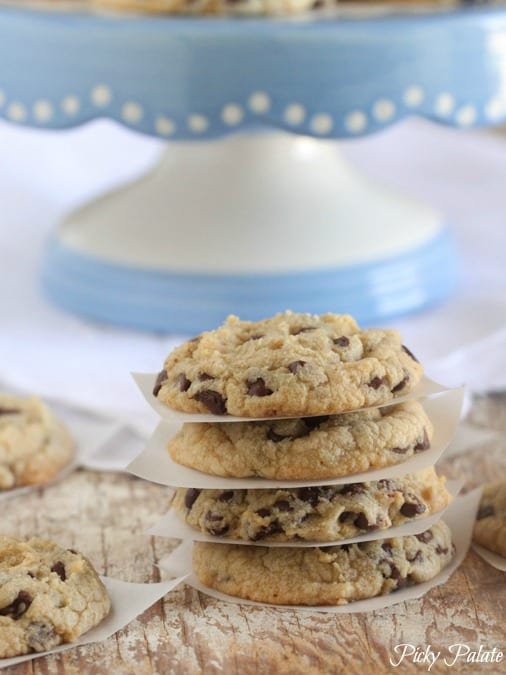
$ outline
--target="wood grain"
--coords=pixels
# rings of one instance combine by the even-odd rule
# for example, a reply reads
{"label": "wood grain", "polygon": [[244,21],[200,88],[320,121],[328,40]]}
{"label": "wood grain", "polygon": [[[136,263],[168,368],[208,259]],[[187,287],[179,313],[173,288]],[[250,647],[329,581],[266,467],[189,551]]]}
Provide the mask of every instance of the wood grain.
{"label": "wood grain", "polygon": [[[406,660],[396,669],[390,664],[395,644],[408,643],[443,652],[430,673],[506,673],[506,659],[499,663],[463,663],[450,667],[441,662],[451,644],[464,643],[473,648],[501,649],[506,655],[504,620],[506,613],[506,574],[493,569],[471,552],[449,581],[421,598],[368,614],[332,615],[236,605],[219,602],[184,586],[174,591],[104,643],[75,648],[55,656],[39,658],[4,670],[5,675],[161,674],[308,675],[315,673],[378,674],[396,672],[404,674],[427,672],[427,665]],[[0,503],[1,531],[16,535],[43,536],[83,551],[102,573],[128,581],[152,583],[160,578],[155,563],[177,545],[177,540],[149,537],[141,533],[167,510],[170,489],[124,475],[77,471],[58,484]],[[442,463],[441,470],[450,477],[463,477],[468,488],[506,474],[506,434],[484,447]],[[506,395],[476,398],[471,414],[472,422],[506,433]]]}

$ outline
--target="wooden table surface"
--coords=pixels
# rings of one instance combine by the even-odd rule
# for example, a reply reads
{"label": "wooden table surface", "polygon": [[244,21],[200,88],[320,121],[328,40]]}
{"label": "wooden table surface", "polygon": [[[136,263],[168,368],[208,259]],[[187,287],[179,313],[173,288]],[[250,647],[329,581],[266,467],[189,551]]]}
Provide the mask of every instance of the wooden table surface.
{"label": "wooden table surface", "polygon": [[[397,668],[390,664],[395,644],[408,643],[442,653],[430,673],[506,673],[506,575],[487,565],[471,551],[461,566],[444,586],[437,587],[422,598],[371,613],[340,615],[300,612],[222,603],[184,586],[172,592],[123,629],[104,642],[70,650],[54,656],[39,658],[4,670],[5,675],[25,675],[29,673],[108,674],[114,675],[159,673],[165,675],[194,673],[261,674],[360,673],[427,673],[429,665],[406,659]],[[176,540],[143,536],[142,532],[166,511],[171,490],[125,475],[77,471],[60,483],[0,504],[1,531],[7,534],[48,537],[67,547],[78,548],[90,557],[100,573],[128,581],[149,583],[160,579],[155,562],[178,545]],[[487,480],[506,477],[506,435],[481,448],[443,463],[440,468],[450,477],[463,477],[469,489]],[[506,394],[475,398],[470,421],[506,433]],[[443,656],[450,660],[449,647],[459,642],[473,649],[503,650],[505,658],[501,663],[459,663],[451,667],[443,663]]]}

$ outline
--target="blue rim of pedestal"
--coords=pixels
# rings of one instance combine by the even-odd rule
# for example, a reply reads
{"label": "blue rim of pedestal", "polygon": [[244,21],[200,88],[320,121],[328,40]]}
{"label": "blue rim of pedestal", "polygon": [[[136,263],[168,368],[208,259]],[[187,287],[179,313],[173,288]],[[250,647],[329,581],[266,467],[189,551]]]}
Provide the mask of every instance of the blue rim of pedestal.
{"label": "blue rim of pedestal", "polygon": [[193,334],[216,327],[232,312],[244,319],[257,320],[288,308],[298,312],[322,313],[326,312],[351,313],[362,325],[378,325],[394,317],[419,310],[444,300],[453,289],[457,279],[454,246],[447,228],[443,228],[431,240],[413,250],[385,259],[334,268],[270,274],[209,274],[169,273],[113,264],[68,248],[54,235],[49,239],[42,271],[42,285],[49,298],[61,307],[86,318],[138,329],[172,333]]}
{"label": "blue rim of pedestal", "polygon": [[457,127],[489,126],[506,120],[506,8],[500,6],[463,8],[426,14],[389,15],[365,19],[326,17],[306,20],[107,16],[95,14],[47,12],[1,6],[0,11],[0,115],[11,122],[38,128],[66,129],[104,116],[145,134],[176,140],[216,138],[237,131],[273,128],[324,138],[347,138],[373,133],[412,114]]}

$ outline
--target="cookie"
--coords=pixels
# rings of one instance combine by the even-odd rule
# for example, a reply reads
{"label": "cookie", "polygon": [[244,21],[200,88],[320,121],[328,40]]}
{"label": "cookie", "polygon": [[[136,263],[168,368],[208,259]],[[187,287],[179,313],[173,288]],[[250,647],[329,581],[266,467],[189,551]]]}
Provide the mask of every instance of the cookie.
{"label": "cookie", "polygon": [[202,0],[93,0],[94,6],[123,11],[129,11],[147,13],[171,14],[206,15],[261,15],[276,16],[289,15],[329,7],[335,7],[334,0]]}
{"label": "cookie", "polygon": [[438,477],[433,467],[400,478],[344,485],[281,489],[215,490],[177,489],[171,505],[180,518],[192,527],[207,535],[228,537],[248,541],[265,541],[284,542],[301,540],[317,542],[331,542],[394,526],[441,511],[450,503],[451,496],[446,489],[444,477]]}
{"label": "cookie", "polygon": [[433,425],[419,402],[412,400],[381,408],[370,408],[362,411],[332,416],[324,416],[260,422],[208,423],[186,423],[168,443],[168,452],[177,463],[214,475],[239,478],[252,477],[280,480],[309,480],[337,478],[401,463],[419,452],[429,449],[433,434]]}
{"label": "cookie", "polygon": [[372,541],[357,544],[319,548],[284,548],[195,542],[193,546],[193,569],[200,582],[210,588],[238,597],[261,602],[286,605],[339,605],[392,592],[405,586],[421,583],[433,578],[450,562],[454,552],[450,529],[440,520],[428,530],[417,535]]}
{"label": "cookie", "polygon": [[473,535],[474,541],[484,547],[506,558],[506,479],[504,479],[493,483],[489,483],[484,486]]}
{"label": "cookie", "polygon": [[422,367],[408,349],[402,345],[399,333],[391,330],[361,330],[349,315],[324,314],[320,316],[287,312],[258,322],[242,321],[233,315],[217,330],[206,332],[176,348],[167,358],[152,391],[160,401],[177,410],[198,413],[228,414],[251,418],[285,416],[299,417],[342,412],[386,403],[413,390],[422,378]]}
{"label": "cookie", "polygon": [[60,644],[71,642],[96,625],[110,612],[110,601],[106,589],[89,561],[79,553],[69,549],[65,550],[51,542],[35,538],[26,541],[0,535],[0,658],[9,657],[48,650]]}
{"label": "cookie", "polygon": [[70,462],[74,455],[74,443],[68,431],[43,402],[35,397],[28,398],[0,393],[0,491],[20,486],[44,483],[52,479]]}

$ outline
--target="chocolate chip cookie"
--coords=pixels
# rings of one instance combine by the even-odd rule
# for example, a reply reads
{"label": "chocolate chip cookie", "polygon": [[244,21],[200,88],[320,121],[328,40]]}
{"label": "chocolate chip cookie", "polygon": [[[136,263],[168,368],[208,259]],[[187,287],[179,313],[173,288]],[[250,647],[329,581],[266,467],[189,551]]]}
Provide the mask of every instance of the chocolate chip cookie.
{"label": "chocolate chip cookie", "polygon": [[152,391],[160,401],[177,410],[198,413],[228,414],[251,418],[288,416],[297,417],[337,413],[386,403],[413,390],[422,378],[422,367],[410,351],[402,345],[399,333],[391,330],[360,330],[353,318],[347,315],[324,314],[320,316],[287,312],[258,322],[242,321],[233,315],[217,330],[206,332],[176,348],[167,358]]}
{"label": "chocolate chip cookie", "polygon": [[454,553],[450,529],[440,521],[421,534],[348,545],[320,548],[283,548],[195,542],[193,546],[193,570],[202,584],[227,594],[256,601],[284,605],[339,605],[392,592],[405,586],[424,582],[436,576],[450,561]]}
{"label": "chocolate chip cookie", "polygon": [[70,462],[74,455],[74,443],[68,431],[41,400],[35,397],[28,398],[0,393],[0,490],[6,490],[14,487],[44,483],[52,479]]}
{"label": "chocolate chip cookie", "polygon": [[71,642],[96,625],[110,612],[110,600],[106,590],[90,562],[82,555],[72,550],[65,550],[51,542],[34,538],[26,541],[0,535],[0,658],[45,651],[63,643]]}
{"label": "chocolate chip cookie", "polygon": [[172,504],[179,517],[191,526],[205,534],[249,541],[272,541],[283,542],[301,540],[319,542],[330,542],[352,537],[376,530],[381,530],[441,511],[449,504],[451,497],[445,486],[445,478],[437,476],[433,466],[402,478],[334,486],[324,486],[280,489],[219,490],[177,489]]}
{"label": "chocolate chip cookie", "polygon": [[473,534],[474,541],[484,547],[506,558],[506,479],[484,485],[482,497]]}
{"label": "chocolate chip cookie", "polygon": [[337,478],[397,464],[429,448],[433,435],[433,425],[419,402],[412,400],[389,406],[333,416],[322,416],[262,422],[208,423],[186,423],[168,443],[169,454],[176,462],[212,475],[241,478],[256,477],[279,480],[311,480]]}

